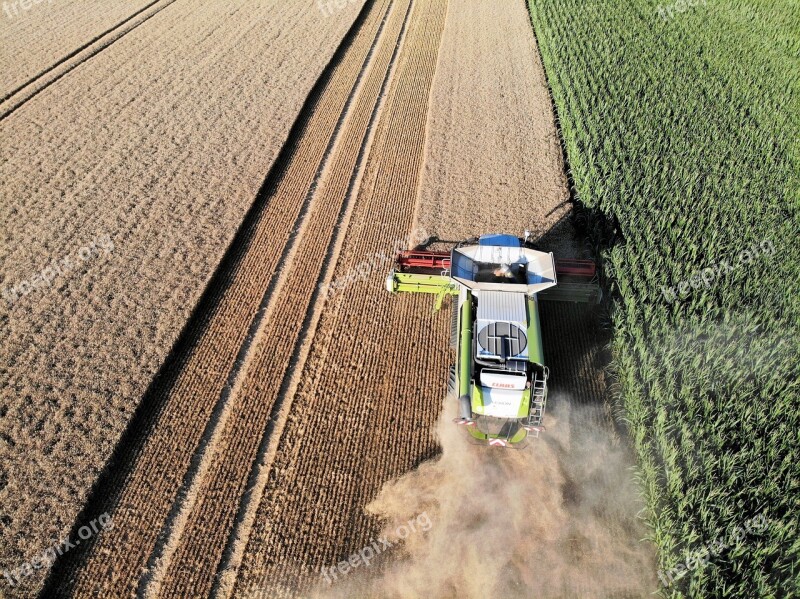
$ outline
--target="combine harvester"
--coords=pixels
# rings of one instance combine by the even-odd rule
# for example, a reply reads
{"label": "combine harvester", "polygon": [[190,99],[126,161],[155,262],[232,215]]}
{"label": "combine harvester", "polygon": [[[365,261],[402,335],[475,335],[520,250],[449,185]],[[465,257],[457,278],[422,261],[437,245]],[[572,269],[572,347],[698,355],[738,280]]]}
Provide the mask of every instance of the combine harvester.
{"label": "combine harvester", "polygon": [[523,239],[508,235],[484,235],[478,239],[458,244],[450,253],[412,250],[400,252],[386,281],[388,292],[430,293],[436,295],[435,309],[439,311],[445,296],[453,296],[451,347],[455,352],[455,365],[450,367],[448,395],[458,399],[459,415],[454,421],[468,430],[475,442],[502,447],[523,447],[529,435],[535,438],[545,429],[542,424],[546,405],[549,372],[544,360],[538,305],[540,301],[599,302],[601,294],[595,275],[595,263],[584,260],[556,260],[552,254],[533,249],[528,242],[528,232]]}

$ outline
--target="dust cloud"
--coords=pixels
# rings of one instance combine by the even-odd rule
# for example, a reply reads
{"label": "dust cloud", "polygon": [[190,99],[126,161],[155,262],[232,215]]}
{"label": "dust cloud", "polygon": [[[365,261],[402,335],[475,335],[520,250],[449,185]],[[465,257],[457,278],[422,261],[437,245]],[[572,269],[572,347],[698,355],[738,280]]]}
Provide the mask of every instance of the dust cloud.
{"label": "dust cloud", "polygon": [[448,402],[436,430],[443,451],[440,457],[385,486],[366,511],[387,521],[383,533],[394,542],[402,526],[424,514],[431,520],[427,531],[409,535],[388,554],[369,567],[355,570],[322,591],[318,597],[467,598],[500,595],[522,597],[645,597],[657,588],[652,550],[644,540],[647,531],[637,515],[643,507],[636,491],[630,460],[624,448],[613,443],[607,429],[589,408],[573,406],[565,397],[552,398],[546,433],[522,450],[503,450],[471,444],[462,430],[452,424],[454,402]]}

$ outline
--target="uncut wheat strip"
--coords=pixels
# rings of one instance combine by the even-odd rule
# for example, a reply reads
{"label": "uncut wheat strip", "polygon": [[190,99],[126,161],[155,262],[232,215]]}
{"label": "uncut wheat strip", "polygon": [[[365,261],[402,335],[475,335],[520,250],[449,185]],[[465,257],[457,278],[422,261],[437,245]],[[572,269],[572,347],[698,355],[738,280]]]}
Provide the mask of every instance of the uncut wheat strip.
{"label": "uncut wheat strip", "polygon": [[19,3],[5,2],[0,13],[0,45],[3,49],[0,60],[0,102],[30,81],[64,60],[68,55],[105,33],[119,27],[158,0],[136,0],[132,2],[121,0],[59,0],[58,2],[30,5],[26,11]]}
{"label": "uncut wheat strip", "polygon": [[294,371],[301,368],[308,337],[313,333],[314,313],[319,314],[319,306],[309,309],[324,264],[329,263],[335,233],[340,227],[346,207],[342,203],[349,194],[358,158],[379,93],[391,65],[390,61],[406,14],[405,1],[395,6],[381,49],[357,102],[357,107],[346,125],[347,131],[338,145],[336,156],[327,170],[312,212],[303,229],[307,236],[293,254],[291,264],[275,293],[276,298],[259,336],[256,353],[243,378],[239,396],[244,403],[232,405],[237,410],[228,422],[232,430],[225,430],[212,458],[209,473],[193,493],[198,497],[195,511],[173,557],[162,594],[180,595],[189,589],[192,593],[207,594],[209,588],[196,586],[200,583],[208,585],[215,566],[227,538],[243,491],[276,401],[290,360]]}
{"label": "uncut wheat strip", "polygon": [[[185,431],[181,431],[176,437],[175,430],[170,423],[166,422],[163,427],[156,429],[165,433],[162,439],[154,438],[149,442],[137,467],[137,471],[143,468],[145,472],[141,480],[146,496],[144,504],[154,508],[153,503],[159,504],[160,494],[158,482],[169,476],[169,472],[177,472],[176,463],[162,454],[158,455],[158,449],[172,446],[175,451],[185,450],[191,444],[186,437]],[[189,413],[193,413],[191,404],[198,391],[197,387],[198,379],[209,373],[227,375],[228,366],[208,369],[208,364],[203,360],[208,360],[209,356],[216,357],[220,351],[219,345],[213,346],[212,341],[223,339],[225,331],[235,330],[244,332],[247,328],[238,327],[231,329],[231,318],[215,318],[211,332],[204,338],[209,342],[204,345],[206,351],[202,352],[195,369],[189,369],[188,375],[183,377],[178,392],[189,405],[178,406],[177,413],[172,417],[172,421],[180,421],[183,416],[182,424],[186,425],[187,412],[181,412],[181,408],[187,408]],[[248,277],[253,273],[270,274],[274,265],[264,258],[275,254],[274,249],[265,241],[274,239],[276,219],[268,219],[264,221],[258,246],[258,252],[252,252],[250,263],[246,269],[241,269],[240,272],[246,272]],[[125,527],[125,537],[130,539],[131,534],[131,525],[135,530],[148,529],[153,530],[152,521],[147,512],[138,513],[137,506],[143,501],[141,495],[134,495],[134,502],[126,501],[127,494],[123,499],[120,511],[124,513],[126,502],[130,507],[126,508],[129,520],[124,521]],[[296,180],[303,177],[292,176],[284,179],[289,187],[295,189],[308,189],[313,173],[308,172],[303,183]],[[230,306],[223,305],[223,311],[227,310],[228,316],[244,314],[248,316],[252,316],[252,310],[242,309],[241,298],[237,298],[240,303],[232,302]],[[318,145],[325,146],[332,129],[331,123],[322,120],[323,128],[326,132],[316,138]],[[282,194],[275,202],[269,205],[283,209],[290,204],[291,194]],[[314,155],[315,148],[313,144],[309,149],[308,154],[298,161],[299,168],[303,168],[308,159]],[[210,411],[208,407],[204,409],[200,405],[197,424],[202,432],[202,417],[207,415]],[[120,563],[101,565],[101,569],[105,572],[113,569],[118,575]],[[224,384],[224,378],[217,377],[215,387],[219,390]],[[347,86],[334,86],[334,90],[338,93],[344,90],[346,96]],[[90,567],[86,573],[89,580],[97,580],[91,576],[92,571]],[[250,289],[248,282],[239,283],[239,287]],[[111,539],[109,534],[109,547],[113,547],[117,539]],[[325,117],[329,116],[329,108],[321,114]],[[336,96],[339,107],[342,103],[341,99]],[[254,266],[261,263],[261,271]],[[149,457],[153,463],[146,464]],[[287,225],[293,222],[290,217]],[[104,553],[101,546],[100,556]],[[158,481],[154,486],[151,481]],[[151,509],[152,512],[157,512],[157,509]],[[228,363],[232,362],[229,355]],[[161,420],[169,421],[166,417]],[[266,283],[261,281],[261,286]]]}
{"label": "uncut wheat strip", "polygon": [[527,228],[537,235],[545,232],[569,211],[567,182],[544,69],[537,51],[526,3],[520,0],[463,0],[448,14],[437,73],[433,88],[427,154],[417,221],[444,239],[465,239],[482,233],[487,224],[497,230],[520,234]]}
{"label": "uncut wheat strip", "polygon": [[[380,482],[370,482],[369,470],[377,464],[351,454],[375,442],[372,428],[347,421],[341,429],[328,419],[327,403],[336,400],[338,415],[357,417],[368,406],[386,406],[396,399],[396,389],[381,383],[370,388],[369,383],[348,378],[347,366],[358,363],[361,354],[376,356],[370,362],[377,370],[370,373],[377,381],[393,380],[394,371],[388,363],[393,350],[368,341],[370,335],[389,326],[408,329],[421,336],[436,322],[428,308],[406,315],[391,302],[381,307],[382,285],[359,283],[341,292],[325,308],[320,331],[314,342],[315,350],[302,378],[301,388],[273,470],[277,480],[261,504],[237,586],[244,591],[270,579],[281,580],[281,570],[295,570],[303,563],[321,564],[321,555],[338,556],[342,543],[354,547],[354,535],[348,529],[371,492],[376,492]],[[414,24],[402,56],[402,66],[398,69],[370,157],[370,181],[362,188],[345,244],[346,259],[340,259],[336,274],[342,276],[373,249],[387,251],[387,237],[395,230],[398,239],[404,236],[410,224],[422,149],[421,140],[414,149],[403,142],[402,130],[410,131],[408,137],[423,137],[427,99],[425,81],[430,79],[432,68],[427,72],[413,61],[435,63],[436,24],[443,19],[443,6],[415,7]],[[340,346],[341,354],[330,354],[335,331],[346,331],[352,324],[354,332],[367,334],[357,351]],[[367,482],[369,492],[358,491],[353,495],[326,495],[330,501],[317,501],[328,488],[346,489],[341,476],[355,469],[367,471],[360,476],[347,476],[347,482],[357,489]],[[431,391],[430,378],[426,370],[421,388],[414,386],[412,393],[422,397]],[[422,363],[431,358],[429,350],[418,347],[409,357],[413,365],[415,357]],[[372,322],[378,308],[381,314],[394,314],[394,322]],[[437,412],[441,389],[432,393],[436,408],[429,410],[431,424]],[[371,533],[361,523],[355,535],[362,538]],[[365,226],[379,232],[371,240],[364,232]],[[446,354],[444,350],[438,363],[446,371]],[[415,169],[404,158],[410,154],[416,158]],[[325,449],[333,446],[339,448],[340,457]],[[402,434],[395,445],[410,443]],[[381,448],[385,456],[387,439],[381,438]],[[405,107],[421,105],[420,109],[401,110]],[[298,485],[305,473],[309,482]],[[391,172],[402,173],[396,182]],[[317,427],[309,427],[309,420],[316,420]],[[422,436],[430,442],[426,426]],[[396,193],[405,189],[405,199]],[[398,201],[402,205],[399,211],[394,208]],[[365,386],[370,395],[360,393]],[[288,483],[282,478],[294,475]],[[355,499],[357,506],[347,505]]]}

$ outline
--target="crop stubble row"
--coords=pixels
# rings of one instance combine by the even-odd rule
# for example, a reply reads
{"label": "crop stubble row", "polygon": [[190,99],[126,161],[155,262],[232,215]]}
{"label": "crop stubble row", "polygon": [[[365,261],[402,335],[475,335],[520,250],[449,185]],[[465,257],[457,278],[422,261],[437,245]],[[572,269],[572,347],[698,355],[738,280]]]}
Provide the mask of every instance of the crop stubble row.
{"label": "crop stubble row", "polygon": [[[296,246],[285,265],[262,326],[258,332],[253,353],[243,372],[221,432],[208,456],[205,472],[193,492],[197,499],[184,516],[183,527],[175,536],[176,544],[165,570],[159,596],[175,597],[207,595],[213,588],[215,574],[228,538],[260,448],[265,430],[269,430],[294,370],[301,370],[309,340],[313,338],[315,316],[320,308],[314,304],[319,282],[326,272],[337,234],[347,230],[346,215],[352,179],[357,172],[357,162],[368,133],[368,127],[389,69],[396,44],[406,17],[409,0],[397,0],[393,6],[377,52],[342,130],[333,155],[317,188],[313,205],[301,228]],[[386,3],[377,2],[374,11],[383,14]]]}
{"label": "crop stubble row", "polygon": [[144,444],[132,470],[121,474],[114,483],[125,487],[113,514],[116,527],[99,538],[86,564],[79,570],[74,590],[79,596],[101,589],[105,592],[131,592],[154,544],[161,527],[155,524],[166,516],[208,419],[214,410],[214,402],[219,398],[251,320],[258,309],[261,298],[278,266],[276,262],[281,244],[286,242],[296,222],[307,193],[313,183],[320,162],[369,48],[382,15],[376,8],[322,94],[318,106],[305,128],[302,145],[268,192],[269,199],[250,244],[251,251],[244,253],[241,263],[227,283],[229,288],[204,325],[197,348],[183,361],[178,379],[172,389],[157,389],[154,393],[169,392],[165,407],[154,417],[153,434]]}
{"label": "crop stubble row", "polygon": [[[363,506],[371,500],[386,481],[405,472],[435,453],[435,444],[429,432],[439,412],[443,388],[441,373],[447,368],[446,320],[432,314],[429,297],[390,297],[381,286],[381,268],[365,280],[354,283],[326,300],[309,359],[300,377],[299,386],[270,476],[270,483],[253,524],[237,584],[237,592],[256,592],[271,596],[311,586],[314,571],[365,545],[380,529],[376,520],[363,518]],[[429,96],[446,12],[446,3],[417,3],[380,118],[342,252],[332,278],[342,277],[369,257],[389,252],[393,242],[403,239],[411,228],[423,155]]]}

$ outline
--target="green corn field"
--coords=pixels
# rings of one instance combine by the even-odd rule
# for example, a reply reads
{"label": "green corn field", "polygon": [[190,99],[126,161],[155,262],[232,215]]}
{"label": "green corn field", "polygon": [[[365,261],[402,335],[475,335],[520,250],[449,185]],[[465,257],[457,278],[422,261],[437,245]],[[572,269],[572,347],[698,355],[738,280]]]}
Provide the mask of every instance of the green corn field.
{"label": "green corn field", "polygon": [[[597,228],[594,239],[612,290],[613,350],[620,418],[626,425],[638,459],[637,473],[646,503],[645,517],[659,552],[661,593],[670,597],[800,597],[800,205],[800,3],[796,0],[683,0],[659,3],[652,0],[529,0],[532,19],[552,91],[576,199],[618,228],[613,244]],[[700,565],[686,560],[712,546]],[[761,517],[757,531],[746,525]]]}

